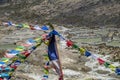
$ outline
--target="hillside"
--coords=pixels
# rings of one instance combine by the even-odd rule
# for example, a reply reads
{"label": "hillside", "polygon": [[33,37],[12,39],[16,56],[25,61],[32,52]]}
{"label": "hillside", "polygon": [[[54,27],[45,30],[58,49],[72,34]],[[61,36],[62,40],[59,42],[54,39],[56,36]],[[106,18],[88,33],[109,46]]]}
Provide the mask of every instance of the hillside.
{"label": "hillside", "polygon": [[[120,0],[21,0],[8,0],[8,2],[4,4],[1,5],[0,10],[0,15],[4,18],[16,20],[18,21],[19,20],[24,21],[22,20],[33,21],[37,20],[40,22],[38,23],[43,23],[47,21],[49,21],[57,24],[68,25],[85,26],[91,26],[89,27],[98,26],[105,26],[120,27],[119,25],[120,23]],[[8,17],[5,17],[6,16]]]}
{"label": "hillside", "polygon": [[[86,56],[86,51],[84,54],[80,53],[79,49],[75,49],[72,47],[66,47],[66,41],[60,40],[57,37],[57,44],[63,71],[64,76],[64,80],[120,80],[120,76],[116,75],[114,69],[113,71],[113,67],[116,68],[120,68],[120,13],[120,0],[0,0],[0,59],[4,56],[6,51],[9,50],[13,50],[17,48],[15,47],[22,45],[23,43],[27,43],[28,39],[33,39],[37,37],[39,37],[45,32],[38,30],[32,30],[29,28],[16,28],[16,26],[11,26],[3,25],[2,22],[6,22],[10,20],[11,21],[16,24],[30,24],[37,25],[41,27],[47,22],[51,22],[55,28],[66,40],[70,39],[71,40],[75,43],[74,47],[79,46],[79,48],[84,48],[92,54],[90,57]],[[44,64],[46,61],[43,55],[47,54],[46,45],[42,44],[42,45],[32,52],[31,54],[14,72],[11,80],[40,80],[42,79],[45,72],[44,71]],[[50,69],[49,72],[49,78],[46,80],[58,80],[58,77],[54,70],[55,69]],[[104,63],[102,66],[99,60],[102,59],[114,66],[110,66],[106,67]],[[29,50],[30,47],[25,48]]]}

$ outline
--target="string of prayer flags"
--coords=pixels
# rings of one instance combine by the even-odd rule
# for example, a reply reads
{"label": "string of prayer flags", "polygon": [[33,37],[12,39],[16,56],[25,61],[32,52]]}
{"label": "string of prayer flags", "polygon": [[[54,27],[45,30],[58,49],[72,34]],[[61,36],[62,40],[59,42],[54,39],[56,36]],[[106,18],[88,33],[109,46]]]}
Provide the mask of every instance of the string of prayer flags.
{"label": "string of prayer flags", "polygon": [[85,52],[85,56],[89,57],[90,55],[91,57],[91,53],[87,51]]}
{"label": "string of prayer flags", "polygon": [[[1,73],[2,73],[4,74],[0,74],[0,78],[3,80],[3,78],[4,78],[8,80],[8,77],[9,79],[12,75],[14,70],[28,57],[32,51],[36,49],[37,47],[41,45],[42,41],[41,38],[36,38],[36,42],[35,40],[30,40],[30,42],[38,43],[34,46],[33,46],[27,50],[24,50],[27,48],[25,46],[21,46],[21,45],[16,47],[15,50],[12,50],[5,52],[10,55],[11,54],[14,56],[10,58],[7,57],[1,58],[0,63],[0,69]],[[47,69],[45,73],[47,74]],[[6,70],[6,74],[5,72]]]}

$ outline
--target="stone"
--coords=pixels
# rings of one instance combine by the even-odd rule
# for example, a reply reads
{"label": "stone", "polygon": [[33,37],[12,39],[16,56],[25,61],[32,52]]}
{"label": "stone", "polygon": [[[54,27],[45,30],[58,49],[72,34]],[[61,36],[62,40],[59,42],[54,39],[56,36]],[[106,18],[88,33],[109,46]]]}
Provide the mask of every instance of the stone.
{"label": "stone", "polygon": [[101,70],[96,70],[97,73],[102,74],[106,74],[111,73],[109,71]]}

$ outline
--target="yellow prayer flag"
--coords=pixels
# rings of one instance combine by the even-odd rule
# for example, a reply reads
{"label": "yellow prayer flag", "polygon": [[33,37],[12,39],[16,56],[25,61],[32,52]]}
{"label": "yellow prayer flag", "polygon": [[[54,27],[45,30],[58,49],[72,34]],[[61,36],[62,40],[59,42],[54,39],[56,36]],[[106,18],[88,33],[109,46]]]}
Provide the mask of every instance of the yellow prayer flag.
{"label": "yellow prayer flag", "polygon": [[49,61],[49,60],[48,56],[46,56],[43,58],[47,61]]}
{"label": "yellow prayer flag", "polygon": [[47,45],[49,45],[49,41],[47,39],[44,43]]}
{"label": "yellow prayer flag", "polygon": [[44,68],[44,73],[47,74],[49,73],[49,71],[45,69]]}
{"label": "yellow prayer flag", "polygon": [[85,49],[84,48],[80,48],[80,53],[84,54],[85,53]]}
{"label": "yellow prayer flag", "polygon": [[30,28],[28,24],[23,24],[23,27],[26,28]]}
{"label": "yellow prayer flag", "polygon": [[12,72],[7,73],[9,74],[10,77],[13,73],[14,72]]}
{"label": "yellow prayer flag", "polygon": [[2,58],[2,62],[8,63],[7,62],[10,60],[7,58]]}
{"label": "yellow prayer flag", "polygon": [[14,50],[23,51],[24,51],[24,49],[17,48]]}
{"label": "yellow prayer flag", "polygon": [[109,67],[112,71],[115,71],[116,67],[115,66],[110,64]]}

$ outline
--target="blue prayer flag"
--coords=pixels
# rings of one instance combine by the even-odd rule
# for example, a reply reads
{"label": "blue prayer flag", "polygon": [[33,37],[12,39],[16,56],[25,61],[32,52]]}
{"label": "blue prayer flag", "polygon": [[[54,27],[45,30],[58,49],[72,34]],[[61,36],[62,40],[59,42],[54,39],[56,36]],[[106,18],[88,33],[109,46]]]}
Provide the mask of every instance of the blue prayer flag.
{"label": "blue prayer flag", "polygon": [[44,78],[48,78],[48,75],[43,75]]}
{"label": "blue prayer flag", "polygon": [[27,40],[31,43],[35,43],[35,40],[31,39],[29,39]]}
{"label": "blue prayer flag", "polygon": [[89,57],[90,55],[91,57],[91,53],[87,51],[85,52],[85,56]]}
{"label": "blue prayer flag", "polygon": [[116,72],[117,75],[120,75],[120,68],[116,68],[115,72]]}
{"label": "blue prayer flag", "polygon": [[10,21],[8,21],[8,26],[12,26],[12,22]]}
{"label": "blue prayer flag", "polygon": [[16,50],[10,50],[9,53],[12,54],[17,54],[21,52],[17,50]]}
{"label": "blue prayer flag", "polygon": [[44,25],[44,26],[41,27],[41,29],[45,31],[50,29],[48,27]]}

